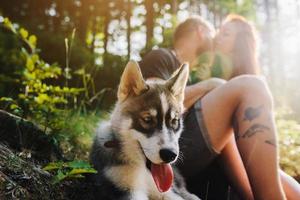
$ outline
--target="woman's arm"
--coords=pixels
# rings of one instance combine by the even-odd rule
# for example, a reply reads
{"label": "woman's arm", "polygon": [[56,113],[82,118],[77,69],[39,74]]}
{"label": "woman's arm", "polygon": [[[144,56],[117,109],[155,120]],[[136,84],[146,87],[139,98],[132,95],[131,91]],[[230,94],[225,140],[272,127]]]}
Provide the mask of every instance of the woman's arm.
{"label": "woman's arm", "polygon": [[186,87],[185,93],[185,97],[184,104],[185,108],[188,109],[199,99],[212,90],[217,87],[225,83],[226,83],[226,81],[222,79],[216,78],[210,78],[210,79],[202,81],[192,85]]}

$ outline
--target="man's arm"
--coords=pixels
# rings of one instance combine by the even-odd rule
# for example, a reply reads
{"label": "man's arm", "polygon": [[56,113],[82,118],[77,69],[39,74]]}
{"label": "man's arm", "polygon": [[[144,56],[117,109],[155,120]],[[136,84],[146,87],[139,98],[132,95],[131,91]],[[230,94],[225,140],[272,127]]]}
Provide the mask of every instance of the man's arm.
{"label": "man's arm", "polygon": [[201,98],[206,94],[215,88],[225,83],[226,83],[226,81],[222,79],[216,78],[210,78],[212,79],[205,80],[192,85],[186,87],[184,105],[186,109],[189,109],[197,100]]}

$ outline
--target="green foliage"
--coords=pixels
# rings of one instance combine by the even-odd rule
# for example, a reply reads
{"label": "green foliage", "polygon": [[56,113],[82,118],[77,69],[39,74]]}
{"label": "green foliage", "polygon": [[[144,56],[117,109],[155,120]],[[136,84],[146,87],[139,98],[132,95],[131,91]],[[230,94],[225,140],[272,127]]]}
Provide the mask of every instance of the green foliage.
{"label": "green foliage", "polygon": [[16,101],[9,97],[1,97],[0,99],[0,103],[5,103],[7,107],[8,105],[9,107],[9,108],[14,114],[19,115],[22,113],[22,109],[17,105]]}
{"label": "green foliage", "polygon": [[[33,121],[42,126],[47,134],[51,133],[52,137],[60,145],[68,159],[87,159],[89,150],[96,125],[99,120],[98,114],[87,110],[87,106],[89,106],[98,100],[101,100],[109,89],[105,88],[96,93],[94,80],[91,74],[87,72],[85,68],[80,69],[73,72],[70,68],[70,64],[72,45],[75,35],[74,31],[70,40],[66,39],[66,56],[67,54],[66,67],[64,70],[56,64],[49,64],[40,57],[37,47],[37,39],[34,35],[30,35],[27,30],[11,23],[6,17],[0,25],[23,44],[19,48],[20,56],[23,60],[18,72],[18,91],[16,96],[4,96],[0,98],[0,104],[2,108]],[[116,70],[115,77],[119,76],[122,70],[118,66],[118,62],[125,62],[109,56],[107,60],[112,59],[115,63],[111,68]],[[70,84],[74,77],[81,77],[82,88],[66,87]],[[104,75],[109,76],[110,69],[107,67],[102,69]],[[58,80],[64,80],[65,86],[61,86],[58,84],[53,84]],[[100,77],[101,80],[106,77]]]}
{"label": "green foliage", "polygon": [[53,181],[54,184],[58,183],[66,179],[75,178],[82,178],[84,177],[83,174],[93,173],[94,174],[98,172],[96,170],[92,168],[90,164],[84,161],[74,160],[75,161],[67,162],[52,162],[43,168],[43,170],[48,171],[55,171],[55,175]]}
{"label": "green foliage", "polygon": [[210,52],[206,52],[202,54],[197,58],[197,63],[192,69],[190,75],[190,81],[191,83],[195,83],[200,81],[205,80],[212,77],[212,67],[214,60],[214,54]]}
{"label": "green foliage", "polygon": [[10,93],[12,97],[16,96],[13,91],[15,91],[15,88],[19,88],[20,86],[20,82],[19,80],[21,72],[25,62],[25,59],[20,50],[22,46],[22,45],[18,38],[13,34],[2,31],[0,23],[0,79],[0,96],[2,96],[6,95]]}
{"label": "green foliage", "polygon": [[175,15],[172,15],[171,19],[170,21],[172,26],[170,27],[164,27],[163,32],[163,42],[158,45],[161,47],[169,48],[173,46],[173,38],[174,26],[175,28],[178,23],[177,18]]}
{"label": "green foliage", "polygon": [[234,13],[245,16],[248,18],[254,19],[255,17],[255,2],[250,0],[237,1],[235,0],[216,0],[216,1],[208,3],[208,7],[216,13],[220,14],[221,15],[225,15],[229,13]]}
{"label": "green foliage", "polygon": [[97,124],[101,118],[105,118],[107,115],[100,114],[93,112],[86,112],[88,113],[77,111],[65,111],[63,115],[64,119],[60,130],[58,130],[55,136],[58,141],[60,141],[60,145],[63,150],[64,154],[67,159],[88,159],[89,151],[95,131]]}
{"label": "green foliage", "polygon": [[300,123],[293,120],[287,120],[285,116],[286,115],[288,115],[288,109],[286,108],[282,108],[277,110],[277,118],[276,123],[278,130],[279,137],[280,153],[280,162],[282,169],[292,176],[299,176],[300,172],[300,156],[299,158],[300,152]]}
{"label": "green foliage", "polygon": [[75,98],[83,89],[76,88],[62,87],[58,85],[51,84],[51,80],[59,79],[62,75],[62,70],[57,64],[49,64],[42,60],[39,55],[36,47],[37,39],[35,35],[30,35],[26,29],[15,26],[8,18],[4,18],[3,22],[1,26],[9,31],[22,41],[26,46],[20,50],[24,59],[24,66],[19,78],[19,80],[21,87],[16,100],[2,98],[1,100],[10,103],[10,109],[16,113],[16,108],[19,113],[26,117],[28,117],[44,126],[45,132],[48,127],[53,130],[60,129],[59,122],[64,119],[60,118],[63,111],[61,108],[68,103],[66,96]]}
{"label": "green foliage", "polygon": [[[41,58],[46,61],[50,63],[57,63],[64,68],[68,67],[66,66],[68,63],[70,71],[75,71],[82,68],[86,68],[87,71],[95,70],[94,62],[95,56],[91,50],[87,48],[83,42],[78,39],[77,34],[78,31],[74,32],[75,29],[65,34],[59,33],[60,34],[55,34],[51,32],[42,32],[38,34],[39,41],[38,46],[42,51],[39,53]],[[68,47],[68,55],[66,55],[66,41],[67,39]],[[69,59],[67,63],[67,59]]]}

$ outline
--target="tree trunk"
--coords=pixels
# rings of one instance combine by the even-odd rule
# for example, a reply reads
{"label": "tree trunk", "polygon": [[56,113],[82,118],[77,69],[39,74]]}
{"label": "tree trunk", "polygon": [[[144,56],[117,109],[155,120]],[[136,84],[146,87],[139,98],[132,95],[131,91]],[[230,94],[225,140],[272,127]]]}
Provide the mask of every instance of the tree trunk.
{"label": "tree trunk", "polygon": [[104,36],[104,45],[103,49],[104,47],[103,61],[104,67],[106,66],[107,62],[107,53],[108,55],[107,49],[109,37],[109,33],[108,31],[110,20],[110,15],[109,8],[108,4],[104,4],[107,6],[105,10],[104,8],[105,13],[104,11],[104,31],[103,29]]}
{"label": "tree trunk", "polygon": [[126,14],[127,30],[127,44],[128,42],[127,49],[127,60],[130,60],[131,54],[131,38],[130,40],[131,36],[131,7],[132,9],[131,1],[129,0],[127,0],[127,10]]}
{"label": "tree trunk", "polygon": [[153,5],[154,1],[152,0],[145,0],[146,16],[146,51],[150,49],[152,46],[152,42],[154,33],[155,15]]}
{"label": "tree trunk", "polygon": [[177,16],[178,8],[178,0],[172,0],[171,5],[171,11],[173,16]]}

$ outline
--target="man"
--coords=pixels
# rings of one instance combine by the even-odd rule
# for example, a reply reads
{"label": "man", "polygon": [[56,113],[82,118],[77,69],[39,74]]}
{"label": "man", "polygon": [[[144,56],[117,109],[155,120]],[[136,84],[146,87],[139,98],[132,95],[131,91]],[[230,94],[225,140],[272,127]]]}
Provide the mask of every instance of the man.
{"label": "man", "polygon": [[[219,154],[222,150],[230,144],[232,145],[233,136],[237,138],[237,146],[243,161],[240,166],[244,166],[249,177],[244,172],[241,177],[233,178],[244,199],[253,199],[251,188],[255,199],[264,199],[281,200],[286,198],[282,188],[278,171],[279,167],[278,160],[277,142],[272,107],[272,98],[268,89],[264,81],[254,76],[247,75],[235,78],[223,84],[217,79],[200,82],[196,84],[187,86],[185,96],[185,106],[188,110],[185,117],[185,130],[182,135],[182,139],[180,144],[183,155],[183,162],[178,164],[180,170],[189,183],[199,172],[207,167]],[[213,34],[214,32],[210,25],[200,17],[191,17],[179,25],[175,30],[173,44],[173,50],[167,49],[160,49],[149,52],[140,63],[141,70],[145,78],[157,78],[166,79],[184,62],[190,62],[191,69],[198,56],[211,48]],[[248,177],[251,185],[247,184]],[[233,120],[236,124],[233,126]]]}

